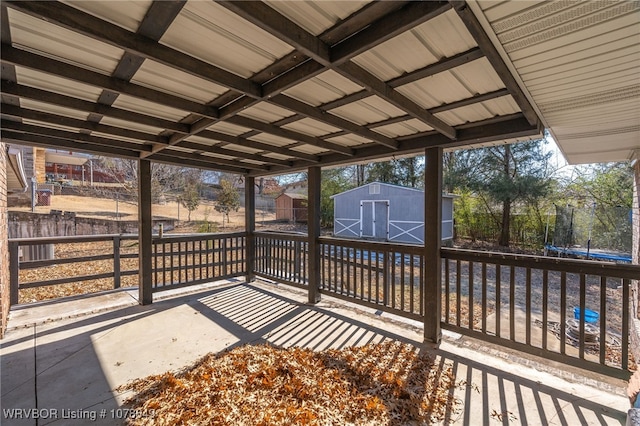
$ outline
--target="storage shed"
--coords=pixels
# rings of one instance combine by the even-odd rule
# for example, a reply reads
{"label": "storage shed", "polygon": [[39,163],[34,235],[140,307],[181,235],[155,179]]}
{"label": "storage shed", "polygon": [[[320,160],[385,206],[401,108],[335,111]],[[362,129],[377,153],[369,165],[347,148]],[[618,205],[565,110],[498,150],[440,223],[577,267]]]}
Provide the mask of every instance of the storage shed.
{"label": "storage shed", "polygon": [[276,220],[285,220],[293,222],[307,222],[308,213],[307,208],[308,204],[306,195],[295,193],[283,193],[275,199],[276,209]]}
{"label": "storage shed", "polygon": [[[334,195],[334,235],[338,237],[353,238],[366,238],[394,242],[420,244],[424,244],[424,191],[385,183],[375,182]],[[453,240],[453,195],[442,195],[442,241]]]}

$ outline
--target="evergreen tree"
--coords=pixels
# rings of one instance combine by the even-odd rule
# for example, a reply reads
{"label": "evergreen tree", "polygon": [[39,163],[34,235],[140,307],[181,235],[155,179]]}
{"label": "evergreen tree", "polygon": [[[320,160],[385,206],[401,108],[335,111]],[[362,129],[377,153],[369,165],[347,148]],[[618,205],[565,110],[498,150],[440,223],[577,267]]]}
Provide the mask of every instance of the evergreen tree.
{"label": "evergreen tree", "polygon": [[[548,163],[551,153],[544,150],[545,140],[537,140],[510,145],[508,144],[492,147],[463,151],[446,160],[444,181],[446,187],[466,188],[472,191],[482,199],[488,211],[490,211],[500,228],[499,245],[509,247],[511,238],[510,231],[513,204],[520,202],[529,205],[534,204],[549,193],[552,181]],[[492,209],[493,203],[501,206],[497,212]]]}

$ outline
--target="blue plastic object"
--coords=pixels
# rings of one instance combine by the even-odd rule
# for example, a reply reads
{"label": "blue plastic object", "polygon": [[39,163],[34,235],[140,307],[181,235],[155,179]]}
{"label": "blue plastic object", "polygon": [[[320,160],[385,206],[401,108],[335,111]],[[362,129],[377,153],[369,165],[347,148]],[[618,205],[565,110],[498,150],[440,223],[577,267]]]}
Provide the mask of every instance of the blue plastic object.
{"label": "blue plastic object", "polygon": [[[597,322],[599,318],[599,313],[595,311],[589,309],[585,309],[585,322],[588,323],[593,324]],[[574,318],[578,320],[580,320],[581,313],[581,309],[578,307],[574,307]]]}

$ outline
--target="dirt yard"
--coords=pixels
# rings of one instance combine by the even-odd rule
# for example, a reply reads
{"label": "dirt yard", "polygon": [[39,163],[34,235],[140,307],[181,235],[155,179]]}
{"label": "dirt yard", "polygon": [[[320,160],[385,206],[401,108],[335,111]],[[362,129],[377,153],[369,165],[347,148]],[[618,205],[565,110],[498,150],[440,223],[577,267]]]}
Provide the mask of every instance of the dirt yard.
{"label": "dirt yard", "polygon": [[[108,219],[137,220],[138,214],[138,207],[136,203],[115,200],[104,198],[87,197],[74,195],[54,195],[51,199],[51,206],[37,206],[34,212],[46,214],[53,210],[74,212],[79,216],[91,217]],[[186,222],[189,217],[189,211],[174,201],[170,201],[165,204],[152,204],[152,213],[154,217],[170,218]],[[215,210],[213,201],[202,200],[197,209],[191,213],[191,222],[204,221],[216,222],[221,225],[223,221],[223,215]],[[237,212],[232,212],[229,217],[231,226],[237,226],[244,227],[244,208],[240,208]],[[269,221],[275,219],[275,215],[259,211],[255,214],[257,221],[265,220]],[[12,207],[11,211],[31,211],[31,207]],[[228,219],[224,219],[226,225]]]}

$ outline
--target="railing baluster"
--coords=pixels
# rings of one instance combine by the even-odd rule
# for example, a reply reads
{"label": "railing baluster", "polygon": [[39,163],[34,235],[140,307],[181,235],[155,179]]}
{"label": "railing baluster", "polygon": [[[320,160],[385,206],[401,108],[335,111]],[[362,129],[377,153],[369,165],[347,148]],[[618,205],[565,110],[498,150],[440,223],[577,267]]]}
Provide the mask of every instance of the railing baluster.
{"label": "railing baluster", "polygon": [[414,313],[415,309],[414,304],[415,306],[414,299],[415,276],[415,269],[414,265],[415,259],[413,254],[411,254],[410,257],[409,284],[410,285],[409,289],[410,293],[409,298],[410,296],[410,301],[409,312]]}
{"label": "railing baluster", "polygon": [[113,236],[113,259],[114,281],[114,289],[121,288],[121,270],[120,247],[120,240],[119,236]]}
{"label": "railing baluster", "polygon": [[586,276],[583,272],[580,275],[580,294],[579,292],[580,300],[579,304],[580,308],[579,329],[579,358],[584,360],[585,348],[585,329],[586,307]]}
{"label": "railing baluster", "polygon": [[496,311],[495,320],[495,335],[501,338],[501,276],[501,269],[500,264],[495,264],[495,272],[496,276],[495,283],[496,302],[495,300],[496,308],[495,306]]}
{"label": "railing baluster", "polygon": [[399,252],[400,258],[400,266],[399,264],[400,270],[400,310],[406,310],[405,303],[405,269],[406,267],[404,254]]}
{"label": "railing baluster", "polygon": [[542,348],[546,350],[547,349],[548,317],[548,289],[549,285],[548,280],[548,270],[544,269],[543,272],[542,307]]}
{"label": "railing baluster", "polygon": [[623,293],[622,314],[622,369],[626,371],[629,367],[628,362],[629,355],[628,353],[629,345],[630,313],[630,299],[629,295],[630,291],[630,279],[623,279],[622,284]]}
{"label": "railing baluster", "polygon": [[395,252],[389,251],[391,252],[387,252],[387,264],[391,271],[387,273],[387,283],[385,287],[387,288],[387,297],[391,299],[391,307],[395,309],[396,307],[396,271]]}
{"label": "railing baluster", "polygon": [[20,268],[19,261],[19,244],[16,242],[10,242],[8,246],[9,252],[9,265],[10,287],[10,305],[17,305],[19,302],[19,272]]}
{"label": "railing baluster", "polygon": [[457,259],[456,264],[456,325],[460,328],[461,320],[461,261]]}
{"label": "railing baluster", "polygon": [[531,272],[531,268],[527,267],[526,272],[526,344],[531,346],[531,310],[532,306],[531,295],[531,280],[532,276]]}
{"label": "railing baluster", "polygon": [[420,263],[419,270],[419,278],[418,283],[420,291],[419,290],[420,311],[420,315],[423,316],[425,315],[424,299],[423,295],[425,290],[425,286],[424,277],[425,277],[424,270],[424,256],[420,255],[419,258]]}
{"label": "railing baluster", "polygon": [[561,274],[561,287],[560,292],[561,298],[560,321],[560,353],[565,356],[566,353],[566,324],[567,302],[566,293],[567,287],[567,277],[566,272],[562,271]]}
{"label": "railing baluster", "polygon": [[510,340],[515,341],[515,289],[516,285],[515,280],[515,267],[512,265],[509,269],[510,273],[510,277],[509,302],[509,316]]}
{"label": "railing baluster", "polygon": [[445,267],[445,316],[445,321],[448,325],[450,322],[450,260],[447,258],[444,259]]}
{"label": "railing baluster", "polygon": [[482,262],[481,272],[482,296],[481,294],[482,300],[482,324],[481,326],[483,334],[486,334],[487,320],[488,313],[487,310],[487,264],[484,262]]}
{"label": "railing baluster", "polygon": [[606,317],[607,297],[607,281],[606,276],[600,276],[600,319],[599,350],[599,360],[600,364],[605,365],[606,345],[607,340],[606,337],[606,331],[607,321]]}
{"label": "railing baluster", "polygon": [[474,300],[474,278],[473,274],[474,268],[474,262],[469,260],[468,265],[468,291],[469,297],[468,295],[469,315],[469,329],[474,331],[474,307],[475,309]]}

